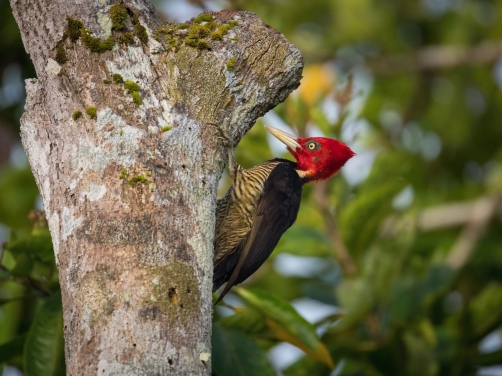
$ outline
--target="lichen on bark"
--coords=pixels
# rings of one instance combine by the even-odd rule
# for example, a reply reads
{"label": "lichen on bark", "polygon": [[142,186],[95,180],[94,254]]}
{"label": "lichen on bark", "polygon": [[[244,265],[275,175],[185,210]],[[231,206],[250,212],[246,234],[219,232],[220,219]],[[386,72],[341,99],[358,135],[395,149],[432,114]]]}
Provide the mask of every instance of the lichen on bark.
{"label": "lichen on bark", "polygon": [[177,322],[186,327],[199,321],[198,314],[198,308],[200,305],[200,295],[199,286],[195,272],[192,267],[182,263],[174,262],[163,267],[155,267],[148,270],[152,283],[145,293],[143,303],[144,308],[141,312],[147,312],[157,310],[161,313],[170,317],[177,317]]}

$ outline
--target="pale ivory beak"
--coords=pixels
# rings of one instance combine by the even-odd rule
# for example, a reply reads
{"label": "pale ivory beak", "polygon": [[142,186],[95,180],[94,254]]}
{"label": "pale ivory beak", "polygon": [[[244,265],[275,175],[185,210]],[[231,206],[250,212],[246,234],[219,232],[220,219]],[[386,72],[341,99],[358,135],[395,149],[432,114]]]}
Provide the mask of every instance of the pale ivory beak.
{"label": "pale ivory beak", "polygon": [[296,151],[296,148],[301,148],[301,147],[296,140],[296,137],[293,136],[283,131],[273,127],[265,125],[266,130],[269,132],[279,140],[285,144],[289,147],[294,151]]}

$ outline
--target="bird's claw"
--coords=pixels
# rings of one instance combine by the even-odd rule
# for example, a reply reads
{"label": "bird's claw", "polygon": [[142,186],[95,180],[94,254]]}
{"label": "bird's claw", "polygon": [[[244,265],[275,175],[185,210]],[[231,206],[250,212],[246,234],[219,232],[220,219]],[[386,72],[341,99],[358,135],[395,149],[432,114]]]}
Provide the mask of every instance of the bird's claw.
{"label": "bird's claw", "polygon": [[226,133],[219,125],[219,124],[211,122],[207,122],[206,124],[210,125],[214,127],[215,127],[219,134],[219,136],[217,136],[217,139],[222,140],[225,146],[229,147],[233,146],[233,144],[231,140],[225,133]]}
{"label": "bird's claw", "polygon": [[218,130],[219,136],[217,136],[217,139],[222,140],[223,144],[227,147],[228,151],[228,173],[231,179],[235,180],[237,168],[234,158],[234,150],[233,143],[229,137],[224,133],[226,133],[217,123],[207,122],[206,124],[213,126]]}

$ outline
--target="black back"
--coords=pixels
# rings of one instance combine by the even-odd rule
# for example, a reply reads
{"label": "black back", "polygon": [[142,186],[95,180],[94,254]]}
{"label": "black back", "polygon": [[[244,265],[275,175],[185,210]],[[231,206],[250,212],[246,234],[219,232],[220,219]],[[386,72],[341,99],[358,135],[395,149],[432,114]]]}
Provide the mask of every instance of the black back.
{"label": "black back", "polygon": [[223,283],[228,282],[218,301],[224,296],[233,285],[243,282],[259,268],[271,254],[283,234],[296,220],[300,205],[302,189],[302,181],[294,168],[295,164],[285,161],[274,168],[265,182],[263,193],[259,201],[252,224],[251,230],[245,239],[215,267],[213,279],[213,291],[217,290]]}

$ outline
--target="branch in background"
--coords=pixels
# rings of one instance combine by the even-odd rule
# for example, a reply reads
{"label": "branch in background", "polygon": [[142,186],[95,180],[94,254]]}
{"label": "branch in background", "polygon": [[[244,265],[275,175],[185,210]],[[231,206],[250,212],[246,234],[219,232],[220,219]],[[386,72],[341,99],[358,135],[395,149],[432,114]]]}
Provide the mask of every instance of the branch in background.
{"label": "branch in background", "polygon": [[491,219],[496,213],[502,197],[499,194],[498,196],[484,197],[478,200],[472,211],[468,222],[450,251],[446,259],[446,264],[455,269],[462,267],[471,257],[477,243],[483,234]]}
{"label": "branch in background", "polygon": [[499,42],[485,42],[475,46],[429,46],[411,53],[383,56],[366,62],[370,69],[377,75],[393,75],[403,73],[431,70],[445,69],[460,66],[473,66],[481,64],[492,63],[502,57],[502,44]]}
{"label": "branch in background", "polygon": [[247,9],[249,9],[249,7],[247,4],[247,0],[229,0],[227,9],[232,10],[243,11]]}
{"label": "branch in background", "polygon": [[0,305],[6,304],[27,299],[39,298],[41,296],[37,295],[21,295],[23,296],[19,296],[10,298],[0,298]]}
{"label": "branch in background", "polygon": [[[484,196],[476,200],[467,202],[460,202],[444,205],[440,205],[422,210],[418,216],[417,226],[419,231],[425,232],[463,225],[465,226],[449,253],[446,259],[445,263],[455,269],[462,267],[471,257],[477,243],[481,237],[493,216],[496,214],[502,200],[502,195],[496,195]],[[397,216],[391,216],[384,221],[380,229],[380,235],[383,237],[391,237],[397,235],[396,226]]]}
{"label": "branch in background", "polygon": [[[335,249],[336,257],[346,277],[353,277],[357,275],[358,271],[357,267],[349,253],[341,237],[335,217],[329,210],[328,185],[325,180],[314,185],[314,200],[322,214],[325,222],[328,233],[334,245]],[[373,341],[379,344],[383,342],[382,331],[378,317],[374,312],[367,315],[365,321],[365,325]]]}
{"label": "branch in background", "polygon": [[22,284],[33,289],[37,291],[43,296],[49,296],[51,295],[51,291],[46,288],[40,283],[29,276],[18,280],[22,283]]}
{"label": "branch in background", "polygon": [[[465,202],[458,202],[427,208],[419,212],[417,224],[418,230],[424,232],[438,230],[463,225],[471,221],[476,216],[480,215],[481,211],[486,215],[486,211],[481,209],[487,207],[488,204],[493,205],[493,211],[496,211],[497,203],[500,203],[500,196],[484,196],[476,200]],[[389,216],[381,225],[380,232],[381,237],[390,237],[396,235],[396,221],[399,219],[395,216]]]}
{"label": "branch in background", "polygon": [[341,238],[336,220],[329,210],[329,203],[327,190],[328,186],[326,182],[318,182],[314,187],[314,199],[323,216],[328,233],[335,247],[336,257],[340,264],[343,271],[346,276],[353,276],[357,274],[357,268]]}

